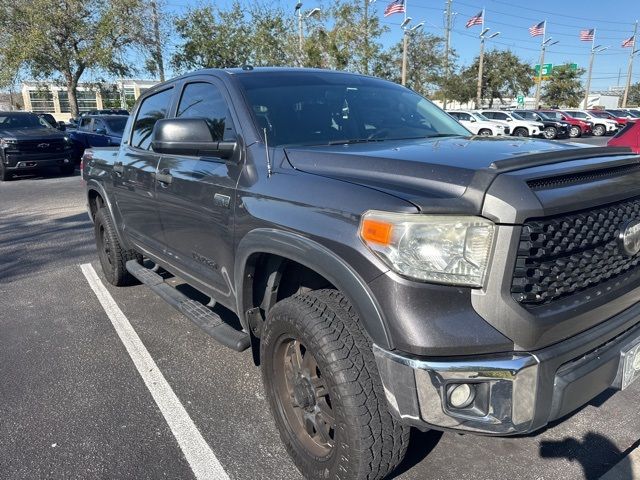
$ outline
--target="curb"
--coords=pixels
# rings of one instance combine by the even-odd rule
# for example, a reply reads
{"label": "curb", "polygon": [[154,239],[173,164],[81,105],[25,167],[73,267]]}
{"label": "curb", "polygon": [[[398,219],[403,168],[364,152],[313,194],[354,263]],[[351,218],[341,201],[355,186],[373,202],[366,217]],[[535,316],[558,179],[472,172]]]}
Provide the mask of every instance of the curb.
{"label": "curb", "polygon": [[610,470],[599,479],[602,480],[640,480],[640,447],[637,447],[633,450],[619,462]]}

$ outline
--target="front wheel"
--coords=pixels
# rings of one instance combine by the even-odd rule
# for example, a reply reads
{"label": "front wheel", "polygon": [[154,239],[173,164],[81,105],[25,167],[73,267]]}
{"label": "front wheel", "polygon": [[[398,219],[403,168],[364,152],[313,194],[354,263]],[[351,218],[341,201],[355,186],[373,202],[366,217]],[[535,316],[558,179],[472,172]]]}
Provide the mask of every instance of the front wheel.
{"label": "front wheel", "polygon": [[595,125],[593,128],[592,132],[594,136],[601,136],[605,135],[606,131],[606,129],[604,125]]}
{"label": "front wheel", "polygon": [[522,127],[519,127],[515,129],[513,133],[514,136],[523,137],[528,137],[529,135],[528,131],[526,128]]}
{"label": "front wheel", "polygon": [[581,136],[581,131],[580,127],[576,126],[572,126],[569,131],[569,134],[570,138],[577,138]]}
{"label": "front wheel", "polygon": [[557,129],[554,127],[548,127],[543,130],[543,134],[545,138],[545,139],[552,140],[556,138],[557,136]]}
{"label": "front wheel", "polygon": [[369,339],[352,307],[342,294],[334,290],[320,290],[284,299],[275,305],[268,315],[261,340],[261,359],[264,388],[283,443],[298,468],[306,479],[321,480],[341,479],[348,480],[381,479],[394,470],[404,457],[408,445],[409,428],[400,424],[390,414]]}
{"label": "front wheel", "polygon": [[482,136],[492,136],[492,131],[488,129],[482,129],[479,131],[479,135]]}

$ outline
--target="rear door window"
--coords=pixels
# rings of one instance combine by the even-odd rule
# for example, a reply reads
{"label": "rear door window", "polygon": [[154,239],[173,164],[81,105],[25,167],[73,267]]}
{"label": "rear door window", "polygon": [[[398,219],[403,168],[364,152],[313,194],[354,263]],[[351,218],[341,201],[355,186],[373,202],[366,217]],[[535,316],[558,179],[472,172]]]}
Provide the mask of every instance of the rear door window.
{"label": "rear door window", "polygon": [[139,107],[135,121],[132,129],[131,142],[132,147],[145,150],[151,150],[152,132],[157,121],[166,117],[170,105],[173,89],[168,89],[152,95],[144,99]]}

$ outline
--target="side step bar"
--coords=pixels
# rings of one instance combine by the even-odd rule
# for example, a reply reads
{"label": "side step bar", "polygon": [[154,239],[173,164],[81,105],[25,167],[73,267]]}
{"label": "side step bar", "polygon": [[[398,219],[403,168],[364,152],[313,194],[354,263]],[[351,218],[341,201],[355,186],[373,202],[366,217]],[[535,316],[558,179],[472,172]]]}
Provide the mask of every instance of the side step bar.
{"label": "side step bar", "polygon": [[149,287],[158,295],[183,314],[199,327],[220,343],[236,351],[243,351],[250,347],[251,342],[249,334],[235,329],[223,321],[221,317],[199,302],[192,300],[165,282],[161,276],[140,264],[135,260],[131,260],[126,263],[126,269],[137,279]]}

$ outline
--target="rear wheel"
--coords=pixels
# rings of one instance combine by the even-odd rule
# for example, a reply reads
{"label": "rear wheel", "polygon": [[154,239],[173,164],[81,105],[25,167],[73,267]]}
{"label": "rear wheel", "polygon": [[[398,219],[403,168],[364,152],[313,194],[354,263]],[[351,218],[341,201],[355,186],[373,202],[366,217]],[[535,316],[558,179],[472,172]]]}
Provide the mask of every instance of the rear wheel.
{"label": "rear wheel", "polygon": [[557,129],[554,127],[548,127],[543,130],[543,134],[545,138],[546,139],[551,140],[557,138]]}
{"label": "rear wheel", "polygon": [[529,133],[527,129],[523,127],[519,127],[515,129],[513,133],[514,136],[523,137],[528,137],[529,135]]}
{"label": "rear wheel", "polygon": [[369,339],[352,307],[342,294],[334,290],[321,290],[286,298],[275,305],[268,315],[261,340],[261,358],[263,382],[273,415],[282,440],[296,465],[307,479],[373,480],[382,478],[395,469],[405,455],[409,438],[409,429],[395,420],[388,411],[386,400]]}
{"label": "rear wheel", "polygon": [[577,138],[581,136],[581,131],[580,127],[576,126],[572,126],[569,131],[569,134],[570,138]]}
{"label": "rear wheel", "polygon": [[119,242],[110,214],[106,208],[100,208],[95,216],[94,224],[94,228],[99,259],[105,277],[110,284],[117,286],[121,286],[133,284],[137,282],[135,278],[126,270],[126,262],[134,259],[141,263],[143,257],[135,251],[126,249]]}
{"label": "rear wheel", "polygon": [[599,124],[594,126],[592,132],[594,136],[601,136],[605,135],[606,131],[606,129],[604,125]]}
{"label": "rear wheel", "polygon": [[490,136],[492,135],[492,131],[489,129],[482,129],[479,131],[479,135],[482,136]]}

